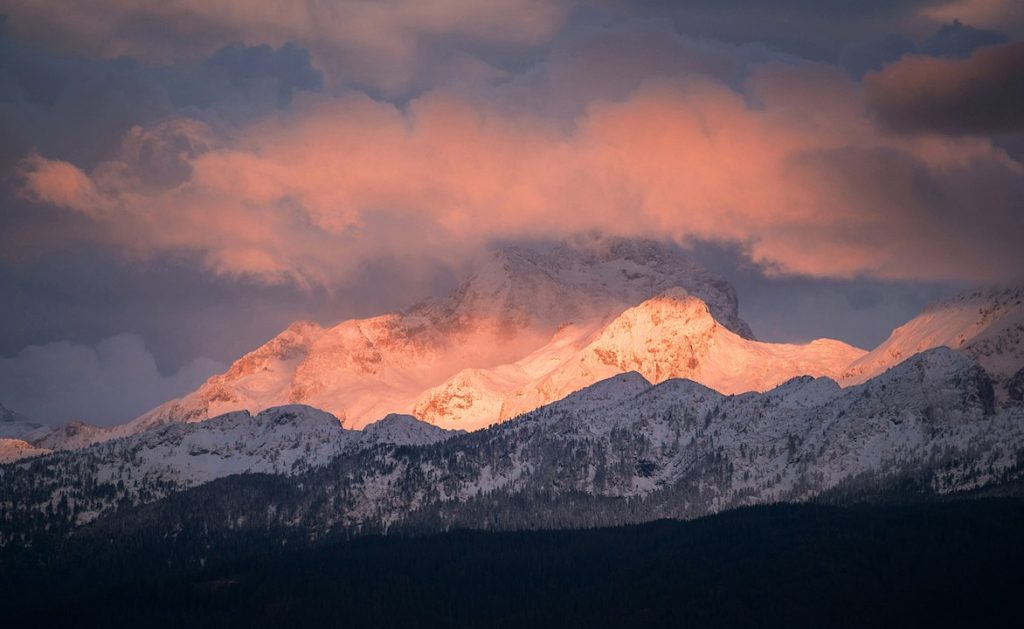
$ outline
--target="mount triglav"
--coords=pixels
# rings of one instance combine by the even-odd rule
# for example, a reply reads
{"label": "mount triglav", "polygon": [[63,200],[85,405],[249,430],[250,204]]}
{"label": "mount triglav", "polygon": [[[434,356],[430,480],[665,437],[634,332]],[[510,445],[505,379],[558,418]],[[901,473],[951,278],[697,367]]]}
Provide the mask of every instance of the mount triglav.
{"label": "mount triglav", "polygon": [[785,500],[832,499],[897,491],[948,494],[1016,484],[1024,462],[1024,290],[977,290],[928,308],[869,353],[833,339],[786,345],[757,341],[739,314],[734,290],[674,246],[659,242],[589,236],[555,244],[495,247],[452,294],[396,313],[324,327],[299,321],[182,399],[172,400],[122,426],[102,428],[76,423],[52,430],[3,409],[0,418],[0,460],[15,461],[0,467],[0,543],[29,542],[36,536],[157,522],[169,532],[200,521],[204,531],[265,530],[363,532],[402,528],[575,526],[697,516],[737,506]]}
{"label": "mount triglav", "polygon": [[[348,320],[327,328],[306,322],[296,323],[263,346],[237,360],[225,373],[214,377],[189,396],[166,403],[129,424],[129,432],[171,421],[192,421],[243,408],[254,412],[273,405],[301,403],[324,409],[338,416],[348,428],[359,428],[389,412],[414,413],[428,421],[451,428],[477,428],[508,417],[510,413],[479,408],[438,401],[438,390],[471,380],[480,384],[480,390],[469,393],[487,396],[496,388],[506,393],[529,384],[561,365],[626,309],[667,290],[681,287],[703,301],[723,326],[745,339],[753,337],[748,325],[738,316],[736,296],[731,286],[691,261],[684,251],[662,243],[592,236],[550,245],[494,247],[480,260],[471,276],[444,299],[426,301],[401,312],[359,320]],[[585,378],[573,383],[573,391],[597,380]],[[551,399],[542,399],[520,410],[529,410]]]}
{"label": "mount triglav", "polygon": [[307,404],[339,416],[345,427],[358,429],[390,412],[408,413],[441,427],[473,430],[526,412],[616,373],[635,369],[654,382],[685,376],[726,392],[767,389],[799,374],[836,376],[864,352],[839,341],[820,340],[804,345],[758,343],[738,313],[736,294],[730,284],[694,263],[686,252],[671,244],[591,235],[555,244],[492,247],[468,278],[445,298],[423,302],[403,311],[324,327],[300,320],[183,398],[167,402],[123,426],[105,430],[78,424],[42,445],[53,448],[80,447],[91,442],[130,435],[165,423],[199,421],[238,409],[255,413],[277,405]]}

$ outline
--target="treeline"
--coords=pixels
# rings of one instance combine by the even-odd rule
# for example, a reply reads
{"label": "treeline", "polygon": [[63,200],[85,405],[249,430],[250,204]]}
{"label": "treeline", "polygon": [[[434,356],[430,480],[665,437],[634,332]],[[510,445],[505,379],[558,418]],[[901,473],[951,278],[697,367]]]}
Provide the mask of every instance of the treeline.
{"label": "treeline", "polygon": [[66,565],[25,567],[0,572],[0,603],[7,626],[100,626],[278,627],[318,625],[356,627],[532,627],[929,626],[1015,626],[1023,612],[1024,500],[989,499],[944,503],[835,507],[819,505],[778,505],[737,510],[689,522],[661,521],[637,526],[569,531],[504,532],[460,531],[428,536],[373,536],[311,548],[275,547],[263,536],[233,542],[246,557],[191,570],[169,568],[166,542],[158,540],[132,549],[131,560],[113,558],[68,570]]}

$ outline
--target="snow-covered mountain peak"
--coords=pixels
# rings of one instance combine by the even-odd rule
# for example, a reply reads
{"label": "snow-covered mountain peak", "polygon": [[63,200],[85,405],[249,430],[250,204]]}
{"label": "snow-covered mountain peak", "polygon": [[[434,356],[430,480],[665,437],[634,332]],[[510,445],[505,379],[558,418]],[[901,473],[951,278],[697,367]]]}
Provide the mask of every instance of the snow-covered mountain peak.
{"label": "snow-covered mountain peak", "polygon": [[601,336],[614,336],[628,331],[634,334],[654,334],[654,329],[664,325],[671,326],[692,335],[711,334],[719,325],[718,321],[714,318],[708,305],[702,300],[692,295],[683,288],[673,287],[625,311],[605,329]]}
{"label": "snow-covered mountain peak", "polygon": [[609,377],[594,383],[566,396],[561,402],[565,406],[570,406],[586,408],[592,410],[604,404],[618,404],[650,389],[652,385],[643,375],[635,371],[630,371]]}
{"label": "snow-covered mountain peak", "polygon": [[922,314],[960,308],[966,306],[977,307],[983,322],[987,316],[1009,308],[1014,308],[1024,305],[1024,286],[985,286],[964,291],[948,299],[940,300],[928,305],[922,310]]}
{"label": "snow-covered mountain peak", "polygon": [[872,385],[880,387],[895,384],[912,387],[920,384],[951,381],[986,373],[976,361],[949,347],[939,346],[918,353],[890,368],[872,380]]}
{"label": "snow-covered mountain peak", "polygon": [[545,346],[520,361],[486,370],[465,370],[441,385],[427,390],[418,401],[413,413],[429,421],[450,427],[474,429],[521,414],[617,374],[634,371],[653,384],[676,378],[690,379],[725,393],[765,391],[797,375],[836,376],[851,362],[865,353],[840,341],[821,340],[801,345],[763,343],[743,338],[720,323],[705,302],[683,287],[671,287],[630,308],[591,332],[573,327],[566,329]]}
{"label": "snow-covered mountain peak", "polygon": [[[685,292],[695,297],[694,305],[712,313],[705,318],[743,338],[751,338],[749,327],[738,316],[735,292],[725,281],[695,263],[687,252],[672,243],[588,234],[564,241],[494,245],[473,269],[473,273],[445,298],[427,300],[400,312],[344,322],[324,329],[312,322],[298,322],[182,399],[169,401],[123,427],[96,437],[124,436],[169,422],[198,421],[234,410],[255,411],[280,404],[305,403],[335,413],[347,427],[357,429],[390,412],[410,412],[433,423],[462,428],[464,417],[487,405],[489,422],[510,416],[501,409],[503,392],[544,375],[585,344],[600,328],[626,310],[660,294],[680,300]],[[593,382],[595,377],[570,384],[576,389]],[[482,415],[473,425],[486,425]],[[472,391],[465,400],[462,391]]]}
{"label": "snow-covered mountain peak", "polygon": [[265,422],[270,425],[280,425],[293,424],[297,422],[320,422],[328,424],[341,424],[337,417],[332,414],[317,408],[302,404],[291,404],[265,409],[256,415],[255,419],[261,422]]}

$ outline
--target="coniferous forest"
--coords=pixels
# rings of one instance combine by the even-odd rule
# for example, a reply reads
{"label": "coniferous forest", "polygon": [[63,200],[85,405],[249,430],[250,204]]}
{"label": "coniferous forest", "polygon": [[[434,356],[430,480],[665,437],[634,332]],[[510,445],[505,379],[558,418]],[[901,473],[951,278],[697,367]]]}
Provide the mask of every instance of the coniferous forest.
{"label": "coniferous forest", "polygon": [[193,542],[186,536],[119,547],[120,551],[93,552],[94,560],[42,565],[8,559],[0,578],[0,601],[11,626],[254,626],[438,627],[893,626],[1009,626],[1023,615],[1024,501],[1014,497],[910,504],[861,504],[847,507],[784,504],[736,510],[692,521],[661,521],[626,527],[554,531],[487,532],[462,530],[423,536],[370,536],[318,546],[270,548],[259,536],[231,540],[233,554],[197,569],[173,560]]}

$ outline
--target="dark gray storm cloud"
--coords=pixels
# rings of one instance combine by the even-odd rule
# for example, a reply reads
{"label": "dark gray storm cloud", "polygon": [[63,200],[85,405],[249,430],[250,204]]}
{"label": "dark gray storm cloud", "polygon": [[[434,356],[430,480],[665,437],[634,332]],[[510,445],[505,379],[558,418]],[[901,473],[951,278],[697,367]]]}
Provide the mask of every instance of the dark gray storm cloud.
{"label": "dark gray storm cloud", "polygon": [[322,90],[323,76],[312,64],[308,51],[288,43],[275,50],[267,45],[228,44],[203,62],[183,67],[155,67],[127,58],[96,60],[56,54],[10,38],[5,18],[0,20],[0,168],[5,173],[31,149],[88,167],[109,155],[119,146],[125,133],[135,126],[147,126],[172,116],[188,115],[216,126],[240,125],[288,105],[296,92]]}
{"label": "dark gray storm cloud", "polygon": [[935,132],[949,134],[982,134],[1024,131],[1024,41],[980,48],[967,59],[939,59],[923,56],[908,56],[866,77],[868,105],[882,123],[893,129],[904,132]]}
{"label": "dark gray storm cloud", "polygon": [[870,71],[876,71],[908,54],[919,54],[933,57],[968,58],[976,49],[986,46],[1004,43],[1007,39],[1005,35],[992,30],[976,28],[955,20],[949,23],[941,25],[934,33],[919,43],[898,33],[891,33],[848,45],[839,54],[838,63],[858,78]]}

